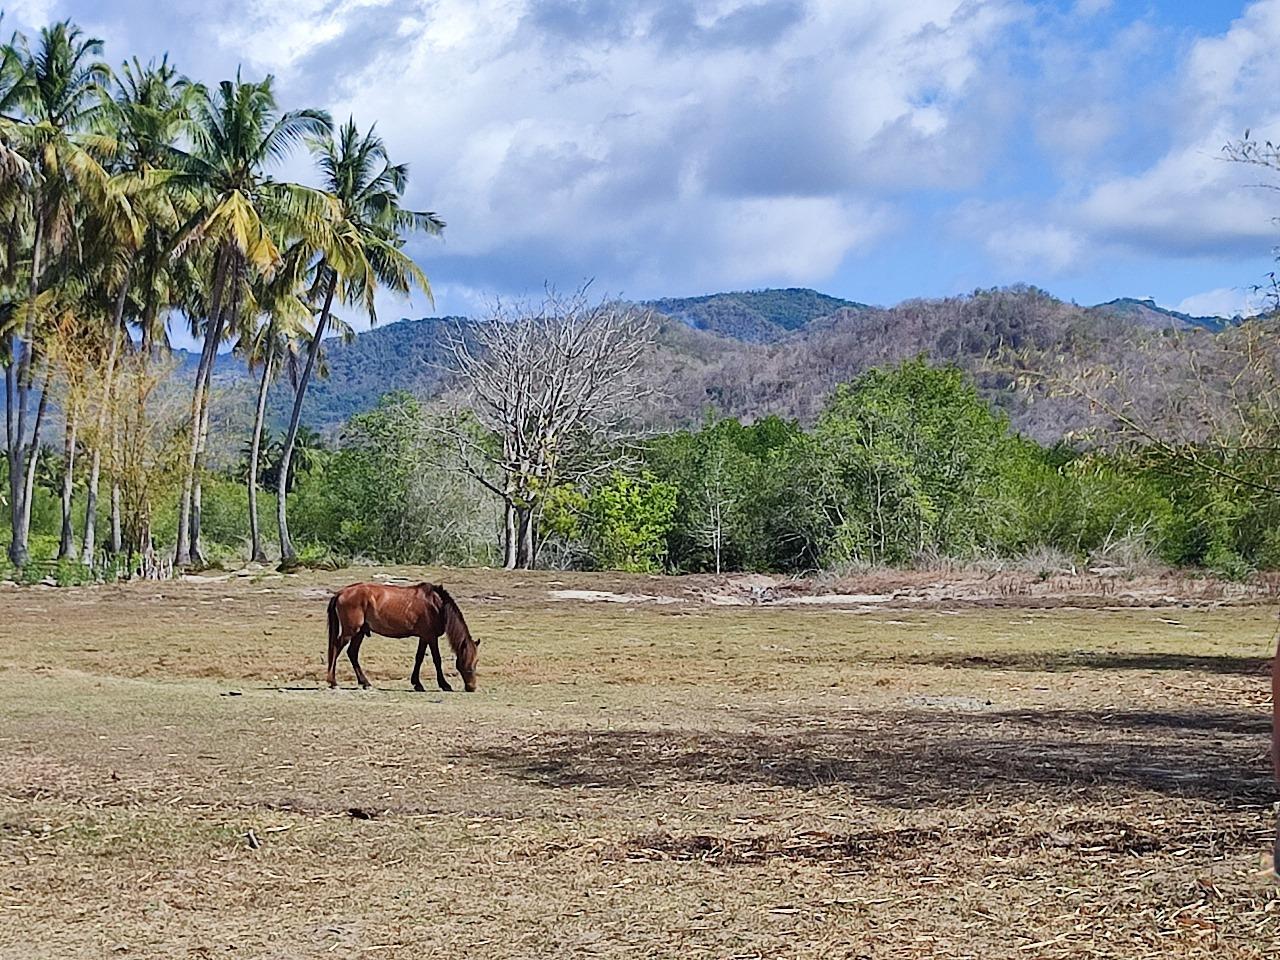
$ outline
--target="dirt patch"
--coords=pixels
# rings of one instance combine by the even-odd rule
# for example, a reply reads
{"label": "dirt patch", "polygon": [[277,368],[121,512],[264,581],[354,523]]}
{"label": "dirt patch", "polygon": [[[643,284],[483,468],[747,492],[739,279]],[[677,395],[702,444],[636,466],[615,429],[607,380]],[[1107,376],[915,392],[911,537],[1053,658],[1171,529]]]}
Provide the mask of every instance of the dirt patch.
{"label": "dirt patch", "polygon": [[634,604],[646,603],[665,604],[675,604],[687,602],[682,598],[669,596],[625,593],[595,590],[552,590],[549,595],[553,600]]}
{"label": "dirt patch", "polygon": [[1265,575],[1245,584],[1174,572],[1159,576],[1123,576],[1113,572],[1043,575],[1014,571],[951,570],[941,571],[874,570],[863,574],[840,577],[789,577],[761,574],[712,576],[707,574],[664,579],[671,592],[621,592],[565,588],[548,591],[552,599],[629,604],[690,602],[712,606],[818,606],[849,609],[898,608],[942,608],[1053,609],[1063,607],[1100,608],[1203,608],[1280,602],[1280,578]]}

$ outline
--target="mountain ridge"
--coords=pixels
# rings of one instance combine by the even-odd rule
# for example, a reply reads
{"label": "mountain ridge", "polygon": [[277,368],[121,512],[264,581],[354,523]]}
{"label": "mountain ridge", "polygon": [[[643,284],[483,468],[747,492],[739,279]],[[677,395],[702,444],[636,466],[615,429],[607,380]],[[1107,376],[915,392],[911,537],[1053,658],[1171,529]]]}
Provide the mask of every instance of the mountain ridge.
{"label": "mountain ridge", "polygon": [[[655,311],[664,306],[647,375],[664,402],[652,404],[644,416],[655,427],[695,422],[709,410],[746,419],[771,413],[811,420],[834,385],[871,367],[923,354],[936,361],[959,363],[981,382],[993,405],[1008,407],[1010,399],[982,368],[994,350],[1056,347],[1076,350],[1085,341],[1104,354],[1110,339],[1121,352],[1125,338],[1168,328],[1211,335],[1233,321],[1210,322],[1129,298],[1087,307],[1063,301],[1035,287],[1013,286],[948,298],[911,300],[885,309],[800,288],[741,292],[649,301]],[[387,391],[405,390],[428,399],[441,395],[449,379],[449,359],[441,331],[444,324],[468,322],[465,318],[423,318],[394,321],[356,335],[351,343],[327,339],[325,354],[330,376],[313,380],[304,403],[303,422],[332,435],[351,415],[372,408]],[[222,354],[214,373],[225,425],[234,432],[251,414],[254,381],[242,359]],[[293,393],[284,375],[269,392],[268,422],[277,430],[287,418]],[[1052,416],[1016,413],[1017,426],[1048,437],[1059,425]],[[832,314],[814,315],[830,303],[840,305]],[[195,355],[184,351],[186,363],[194,367]]]}

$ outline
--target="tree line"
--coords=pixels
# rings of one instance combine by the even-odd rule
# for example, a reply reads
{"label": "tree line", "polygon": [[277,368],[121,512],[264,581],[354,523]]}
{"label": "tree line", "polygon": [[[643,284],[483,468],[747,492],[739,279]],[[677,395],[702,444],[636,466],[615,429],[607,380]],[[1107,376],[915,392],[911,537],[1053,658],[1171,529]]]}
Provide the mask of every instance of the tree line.
{"label": "tree line", "polygon": [[[918,358],[868,372],[833,391],[812,426],[771,415],[751,423],[710,415],[699,427],[628,438],[574,453],[586,468],[569,470],[537,498],[537,561],[544,566],[660,572],[774,571],[798,573],[888,565],[1013,561],[1044,572],[1108,568],[1129,572],[1173,566],[1206,568],[1231,578],[1280,567],[1280,499],[1196,466],[1185,452],[1154,445],[1042,445],[1011,430],[1008,417],[981,397],[972,379],[960,369]],[[501,499],[483,497],[484,489],[461,468],[442,468],[457,452],[448,444],[450,410],[399,393],[350,423],[339,446],[300,482],[298,511],[314,544],[342,558],[506,565]],[[1258,451],[1240,451],[1218,461],[1232,476],[1275,477],[1276,457]],[[360,497],[361,477],[382,477],[382,490],[411,511],[387,509],[384,497]]]}
{"label": "tree line", "polygon": [[[266,391],[283,369],[289,371],[294,400],[274,472],[279,553],[286,564],[297,560],[284,491],[290,481],[306,388],[321,361],[323,337],[340,322],[334,310],[344,306],[375,319],[376,290],[431,292],[426,275],[402,249],[410,234],[440,234],[442,218],[403,207],[408,168],[391,162],[381,138],[350,120],[338,127],[322,109],[281,109],[271,79],[233,78],[209,87],[182,75],[166,56],[143,64],[136,56],[113,70],[103,59],[103,44],[67,20],[42,29],[33,39],[16,33],[0,50],[0,213],[8,228],[0,256],[0,360],[5,372],[5,462],[10,564],[20,568],[28,562],[38,476],[55,417],[63,426],[57,559],[94,565],[105,555],[155,558],[157,502],[171,486],[178,490],[171,556],[178,567],[206,562],[205,488],[214,368],[227,345],[244,355],[259,373],[258,400],[245,477],[251,558],[266,556],[257,502]],[[184,411],[174,409],[169,324],[184,323],[202,350]],[[315,159],[317,186],[273,177],[272,168],[301,148]],[[90,459],[80,511],[73,510],[77,456]],[[106,488],[109,520],[105,552],[96,542]]]}
{"label": "tree line", "polygon": [[[1106,567],[1129,571],[1167,566],[1202,567],[1233,578],[1280,567],[1280,500],[1222,476],[1275,477],[1276,460],[1247,450],[1215,460],[1221,470],[1198,469],[1185,454],[1155,444],[1102,446],[1043,445],[1016,433],[961,369],[919,358],[868,372],[833,391],[813,425],[769,415],[750,424],[710,414],[697,428],[632,435],[619,423],[613,434],[566,436],[555,473],[519,472],[536,459],[503,458],[502,433],[481,424],[463,394],[448,402],[426,402],[406,393],[387,394],[375,410],[353,416],[332,444],[303,429],[303,457],[291,476],[290,515],[303,563],[338,566],[354,560],[672,572],[851,570],[866,566],[1010,561],[1044,573]],[[205,478],[205,528],[209,561],[239,566],[251,552],[246,449],[239,463]],[[36,487],[38,539],[51,550],[57,545],[59,469],[43,471]],[[170,489],[158,491],[157,536],[172,543],[179,521],[179,477],[172,476]],[[264,469],[279,473],[279,445],[272,441]]]}

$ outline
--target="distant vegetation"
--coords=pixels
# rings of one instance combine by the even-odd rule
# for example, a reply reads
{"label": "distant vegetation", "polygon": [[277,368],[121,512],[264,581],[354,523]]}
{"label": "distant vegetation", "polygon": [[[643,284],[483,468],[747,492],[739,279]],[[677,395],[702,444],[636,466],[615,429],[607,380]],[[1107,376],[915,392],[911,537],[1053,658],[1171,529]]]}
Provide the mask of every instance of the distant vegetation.
{"label": "distant vegetation", "polygon": [[[865,564],[1000,560],[1051,570],[1103,565],[1132,570],[1162,564],[1205,566],[1234,577],[1280,565],[1280,498],[1268,492],[1279,471],[1266,441],[1224,440],[1236,429],[1220,417],[1277,393],[1262,370],[1242,360],[1277,342],[1271,320],[1225,328],[1157,329],[1119,313],[1064,303],[1037,289],[1020,287],[880,308],[840,309],[771,344],[743,343],[660,318],[636,371],[647,398],[631,411],[632,424],[649,439],[609,441],[593,458],[614,467],[567,474],[538,493],[537,555],[541,564],[645,570],[808,570]],[[325,437],[303,430],[290,511],[304,561],[338,563],[356,557],[387,561],[502,563],[504,511],[435,425],[462,400],[450,346],[474,321],[419,320],[392,324],[327,347],[328,372],[303,408],[308,422],[325,426]],[[212,559],[238,563],[248,538],[244,447],[227,443],[210,464],[203,491],[205,535]],[[36,549],[47,554],[56,546],[60,457],[46,447],[37,470],[33,523]],[[243,436],[250,382],[229,366],[215,400],[229,438]],[[163,543],[177,532],[176,488],[160,494],[155,531]],[[262,478],[278,481],[279,425],[263,443]],[[284,377],[271,401],[277,424],[293,396]],[[1120,409],[1149,436],[1128,433],[1113,415]]]}
{"label": "distant vegetation", "polygon": [[[867,307],[801,289],[653,301],[654,310],[670,309],[676,317],[658,328],[649,376],[658,395],[645,416],[654,426],[679,426],[699,421],[708,412],[750,419],[771,414],[811,422],[834,387],[871,367],[923,354],[937,361],[955,363],[975,376],[983,396],[1009,414],[1016,428],[1049,443],[1083,426],[1079,401],[1054,397],[1031,405],[1008,391],[1009,376],[993,369],[988,358],[1003,350],[1063,350],[1098,361],[1108,354],[1120,365],[1126,355],[1140,355],[1154,338],[1174,353],[1192,344],[1208,323],[1183,324],[1172,311],[1135,314],[1112,306],[1079,307],[1032,287],[1014,286],[943,299],[907,301],[893,308]],[[467,322],[460,318],[428,318],[387,323],[345,342],[330,340],[325,352],[329,376],[312,384],[303,406],[305,423],[332,434],[353,414],[372,409],[384,393],[400,389],[429,400],[442,395],[451,378],[443,344],[445,327]],[[812,316],[792,331],[784,330],[777,313],[755,313],[746,327],[727,326],[717,335],[695,327],[699,305],[735,302],[742,296],[783,308],[788,317],[810,316],[806,307],[837,304],[833,312]],[[216,402],[233,421],[249,416],[249,380],[245,366],[228,357]],[[283,379],[272,389],[268,421],[280,427],[293,400],[289,382]],[[762,315],[772,327],[770,338],[757,343],[745,335]]]}
{"label": "distant vegetation", "polygon": [[671,298],[652,301],[647,304],[660,313],[683,322],[696,329],[748,342],[758,343],[774,341],[789,332],[799,330],[815,319],[833,314],[840,310],[866,310],[866,305],[829,296],[809,289],[789,288],[727,293],[688,298]]}

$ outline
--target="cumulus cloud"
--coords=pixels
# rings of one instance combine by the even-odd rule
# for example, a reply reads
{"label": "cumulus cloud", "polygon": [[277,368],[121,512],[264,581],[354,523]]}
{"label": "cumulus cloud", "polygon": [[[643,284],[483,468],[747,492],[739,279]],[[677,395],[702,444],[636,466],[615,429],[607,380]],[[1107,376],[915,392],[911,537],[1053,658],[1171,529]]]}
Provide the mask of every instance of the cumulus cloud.
{"label": "cumulus cloud", "polygon": [[1175,309],[1193,316],[1213,316],[1226,318],[1255,315],[1268,306],[1268,299],[1264,294],[1256,290],[1237,287],[1223,287],[1195,294],[1184,299],[1176,305]]}
{"label": "cumulus cloud", "polygon": [[1265,135],[1280,135],[1280,111],[1271,106],[1280,77],[1280,63],[1274,56],[1275,37],[1280,36],[1280,0],[1262,0],[1251,5],[1222,35],[1201,38],[1192,45],[1182,66],[1176,97],[1166,119],[1174,138],[1168,150],[1136,173],[1112,177],[1091,187],[1083,197],[1076,212],[1080,224],[1101,239],[1155,254],[1213,256],[1258,254],[1275,235],[1274,206],[1257,185],[1276,181],[1261,170],[1226,162],[1222,148],[1249,127]]}
{"label": "cumulus cloud", "polygon": [[341,111],[375,118],[399,154],[412,158],[420,197],[449,219],[448,245],[434,255],[443,270],[459,270],[468,284],[527,282],[543,278],[570,283],[590,274],[637,295],[739,284],[819,283],[895,221],[883,190],[971,181],[980,174],[986,145],[965,105],[976,99],[983,55],[1018,14],[1012,3],[935,0],[909,5],[887,2],[651,2],[457,3],[443,0],[402,19],[395,41],[381,46],[364,68],[346,79]]}
{"label": "cumulus cloud", "polygon": [[1013,202],[1002,201],[992,202],[968,201],[960,205],[950,220],[950,234],[963,244],[985,251],[993,268],[993,275],[988,282],[1032,280],[1040,283],[1078,269],[1086,253],[1086,238],[1070,227],[1057,222],[1053,216],[1040,209]]}

